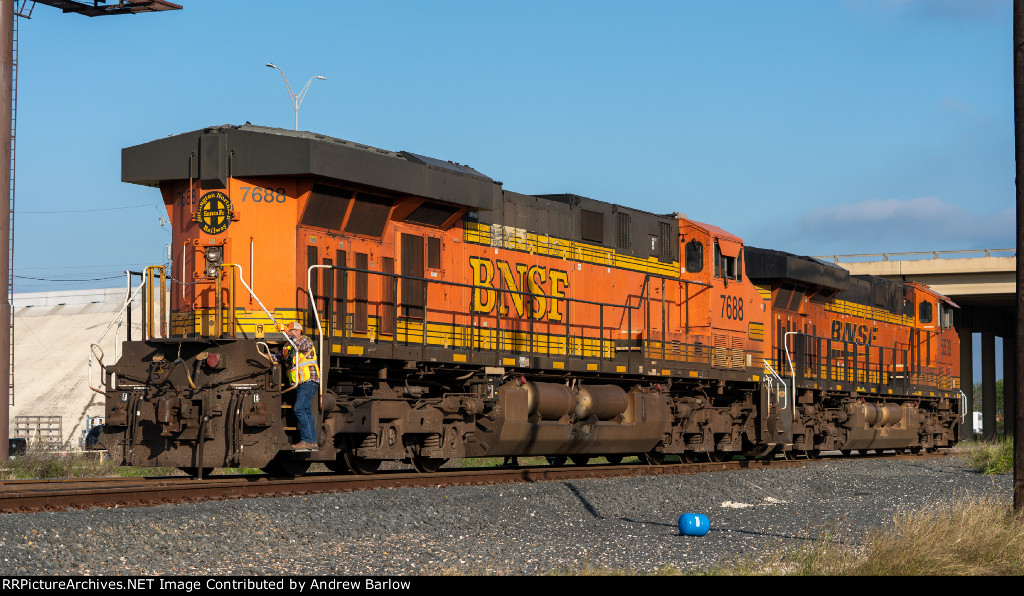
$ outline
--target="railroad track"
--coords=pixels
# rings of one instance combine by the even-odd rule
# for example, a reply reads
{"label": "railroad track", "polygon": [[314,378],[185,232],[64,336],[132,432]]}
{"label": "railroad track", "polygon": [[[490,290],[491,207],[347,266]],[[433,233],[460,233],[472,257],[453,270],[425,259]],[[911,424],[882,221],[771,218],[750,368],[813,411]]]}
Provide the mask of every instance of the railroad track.
{"label": "railroad track", "polygon": [[[135,507],[188,502],[256,497],[275,497],[322,493],[348,492],[382,488],[475,485],[634,476],[683,475],[732,470],[805,467],[836,459],[828,456],[815,460],[754,459],[707,463],[679,463],[658,465],[626,464],[553,467],[544,465],[513,468],[448,468],[429,475],[410,471],[385,471],[366,476],[316,473],[294,478],[274,478],[263,475],[214,475],[201,480],[189,477],[103,478],[23,480],[0,481],[0,513],[51,511],[69,509]],[[897,454],[863,455],[858,457],[912,459],[949,456],[947,451],[936,454],[912,455]]]}

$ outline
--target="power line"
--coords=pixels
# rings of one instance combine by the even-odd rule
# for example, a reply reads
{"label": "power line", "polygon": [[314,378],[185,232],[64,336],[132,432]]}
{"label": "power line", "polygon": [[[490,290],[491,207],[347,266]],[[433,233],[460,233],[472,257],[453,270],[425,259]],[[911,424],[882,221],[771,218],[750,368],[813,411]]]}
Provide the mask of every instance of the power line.
{"label": "power line", "polygon": [[159,207],[150,203],[130,206],[79,210],[67,210],[45,211],[15,211],[16,215],[29,214],[53,214],[76,213],[98,212],[105,211],[131,209],[145,207]]}
{"label": "power line", "polygon": [[130,263],[83,265],[66,265],[47,267],[39,267],[19,266],[18,270],[24,271],[45,270],[86,269],[105,269],[114,268],[122,272],[125,268],[138,267],[144,267],[153,263],[145,262],[138,263]]}
{"label": "power line", "polygon": [[45,278],[16,275],[13,276],[14,278],[50,282],[82,282],[99,281],[113,279],[119,279],[124,277],[123,272],[122,274],[113,276],[96,278],[70,279],[63,279]]}

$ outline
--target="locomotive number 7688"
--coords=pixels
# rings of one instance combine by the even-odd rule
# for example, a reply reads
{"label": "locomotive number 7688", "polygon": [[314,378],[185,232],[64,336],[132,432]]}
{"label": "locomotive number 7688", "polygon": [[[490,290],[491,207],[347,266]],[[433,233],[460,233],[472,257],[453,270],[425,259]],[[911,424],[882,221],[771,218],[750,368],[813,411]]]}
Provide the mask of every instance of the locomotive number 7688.
{"label": "locomotive number 7688", "polygon": [[743,320],[743,301],[741,297],[724,295],[719,295],[722,299],[722,307],[721,316],[727,319],[741,321]]}

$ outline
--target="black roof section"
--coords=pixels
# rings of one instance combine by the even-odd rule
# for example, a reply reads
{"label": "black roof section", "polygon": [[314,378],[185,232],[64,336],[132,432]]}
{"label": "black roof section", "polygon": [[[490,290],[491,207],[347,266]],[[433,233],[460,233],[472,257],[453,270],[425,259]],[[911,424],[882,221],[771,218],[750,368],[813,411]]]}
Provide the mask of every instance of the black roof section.
{"label": "black roof section", "polygon": [[809,257],[768,249],[745,246],[745,269],[748,277],[753,280],[762,279],[784,279],[799,282],[813,286],[843,291],[849,289],[851,284],[848,270],[833,264]]}
{"label": "black roof section", "polygon": [[495,194],[500,192],[500,183],[467,166],[411,153],[386,150],[314,133],[258,126],[247,123],[239,126],[231,125],[216,126],[171,136],[122,150],[122,181],[149,186],[158,186],[164,182],[198,179],[205,188],[225,188],[229,177],[290,176],[309,176],[353,183],[463,205],[482,210],[493,208]]}
{"label": "black roof section", "polygon": [[449,161],[444,161],[426,156],[421,155],[410,152],[403,151],[399,154],[413,161],[426,165],[430,165],[439,168],[467,174],[490,179],[478,171],[468,166]]}

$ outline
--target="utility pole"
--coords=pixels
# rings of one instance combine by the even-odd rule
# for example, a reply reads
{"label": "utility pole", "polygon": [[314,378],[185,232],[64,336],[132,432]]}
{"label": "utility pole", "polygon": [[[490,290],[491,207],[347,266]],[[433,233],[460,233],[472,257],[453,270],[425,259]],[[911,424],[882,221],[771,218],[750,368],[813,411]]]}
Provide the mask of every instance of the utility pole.
{"label": "utility pole", "polygon": [[[0,173],[0,205],[11,206],[11,162],[13,71],[13,36],[16,0],[0,0],[0,61],[4,66],[0,68]],[[10,337],[3,323],[13,324],[11,296],[6,293],[0,304],[0,395],[0,422],[3,426],[0,430],[0,460],[6,465],[9,454],[9,408],[12,396],[10,392],[12,347]],[[13,214],[9,217],[0,217],[0,279],[6,284],[11,275],[9,252]]]}
{"label": "utility pole", "polygon": [[1013,507],[1016,512],[1024,512],[1024,293],[1024,260],[1021,255],[1024,244],[1024,0],[1014,0],[1013,8],[1014,86],[1014,117],[1016,174],[1015,178],[1016,198],[1016,359],[1015,393],[1014,457]]}

